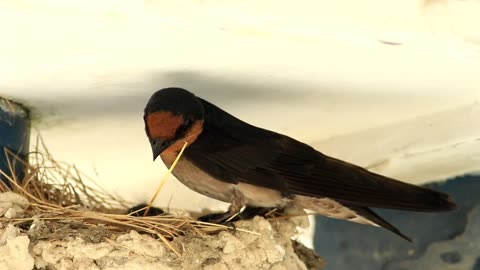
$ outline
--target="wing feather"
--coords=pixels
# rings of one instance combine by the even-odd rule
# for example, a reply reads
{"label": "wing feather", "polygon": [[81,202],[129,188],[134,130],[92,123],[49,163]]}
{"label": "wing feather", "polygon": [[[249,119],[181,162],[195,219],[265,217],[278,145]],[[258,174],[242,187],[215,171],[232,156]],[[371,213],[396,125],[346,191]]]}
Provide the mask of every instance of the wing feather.
{"label": "wing feather", "polygon": [[449,195],[429,189],[405,183],[374,173],[355,165],[330,157],[319,152],[307,145],[286,136],[252,126],[237,119],[211,104],[203,100],[206,109],[207,117],[204,128],[204,133],[185,152],[186,157],[193,161],[196,165],[218,178],[231,183],[247,183],[267,187],[287,193],[318,197],[327,197],[352,206],[387,208],[420,211],[442,211],[451,210],[455,205]]}

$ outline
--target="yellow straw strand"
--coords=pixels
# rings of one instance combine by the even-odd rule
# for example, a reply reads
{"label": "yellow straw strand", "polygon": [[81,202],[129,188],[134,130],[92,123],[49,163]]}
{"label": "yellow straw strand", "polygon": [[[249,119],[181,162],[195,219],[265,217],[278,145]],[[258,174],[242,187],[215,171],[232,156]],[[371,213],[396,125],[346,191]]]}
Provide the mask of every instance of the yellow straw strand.
{"label": "yellow straw strand", "polygon": [[156,199],[158,195],[162,189],[165,184],[168,177],[171,173],[172,172],[183,153],[186,148],[188,143],[187,144],[186,140],[183,146],[178,155],[174,161],[172,165],[169,169],[165,174],[161,181],[161,182],[154,195],[150,201],[144,213],[144,217],[148,215],[148,213]]}

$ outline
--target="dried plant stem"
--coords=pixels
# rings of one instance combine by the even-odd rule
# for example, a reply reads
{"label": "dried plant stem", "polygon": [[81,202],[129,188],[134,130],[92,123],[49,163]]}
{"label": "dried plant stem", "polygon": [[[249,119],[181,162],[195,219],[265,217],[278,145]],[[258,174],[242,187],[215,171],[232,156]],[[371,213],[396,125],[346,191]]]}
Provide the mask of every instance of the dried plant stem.
{"label": "dried plant stem", "polygon": [[168,177],[172,172],[179,160],[188,144],[186,140],[182,148],[167,172],[165,174],[161,181],[159,186],[148,204],[143,216],[147,216],[149,211],[159,194],[165,184]]}
{"label": "dried plant stem", "polygon": [[[37,137],[37,143],[34,150],[29,156],[30,163],[28,164],[8,149],[3,150],[7,156],[10,173],[0,170],[0,175],[9,181],[10,186],[0,180],[0,192],[14,192],[28,199],[29,203],[22,216],[10,219],[0,216],[0,222],[10,222],[17,225],[37,220],[69,226],[85,226],[91,229],[95,229],[101,226],[113,233],[120,234],[133,230],[150,234],[157,237],[164,242],[166,246],[178,256],[182,253],[172,245],[169,239],[179,236],[192,229],[197,232],[212,233],[235,228],[223,225],[197,221],[188,216],[168,215],[139,217],[129,214],[118,214],[120,209],[128,209],[128,203],[117,196],[111,195],[92,180],[88,178],[73,166],[56,161],[51,155],[40,137]],[[150,208],[163,187],[168,176],[172,172],[187,146],[186,142],[176,159],[164,177],[155,194],[146,209]],[[20,179],[13,173],[15,162],[19,162],[26,167],[25,177]],[[239,228],[234,229],[239,232],[258,234],[258,233]],[[84,179],[88,179],[88,183]]]}

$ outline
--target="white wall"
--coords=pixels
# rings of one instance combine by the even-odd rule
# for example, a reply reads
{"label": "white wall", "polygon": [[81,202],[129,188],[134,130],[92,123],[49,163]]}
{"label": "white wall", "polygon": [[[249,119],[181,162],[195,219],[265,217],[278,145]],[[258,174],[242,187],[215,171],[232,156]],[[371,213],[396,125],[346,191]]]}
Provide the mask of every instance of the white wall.
{"label": "white wall", "polygon": [[[480,1],[399,1],[372,0],[358,1],[124,1],[6,1],[0,1],[0,94],[24,102],[33,109],[36,127],[41,132],[52,152],[58,159],[74,163],[90,175],[96,175],[102,185],[132,200],[147,201],[163,174],[164,168],[160,161],[152,163],[149,147],[143,131],[142,110],[151,93],[160,88],[173,85],[186,87],[249,122],[287,134],[335,153],[334,140],[328,147],[321,141],[336,135],[346,134],[472,103],[480,98],[480,14]],[[206,197],[186,201],[184,187],[172,179],[162,194],[161,203],[165,204],[172,198],[171,207],[208,206]],[[350,140],[352,149],[366,141]],[[337,157],[347,158],[347,151],[337,151]],[[413,180],[418,183],[431,179],[426,177]],[[480,129],[472,122],[474,136]],[[395,130],[395,136],[402,138],[400,130]],[[455,174],[458,167],[448,173]],[[352,161],[362,161],[361,156]]]}

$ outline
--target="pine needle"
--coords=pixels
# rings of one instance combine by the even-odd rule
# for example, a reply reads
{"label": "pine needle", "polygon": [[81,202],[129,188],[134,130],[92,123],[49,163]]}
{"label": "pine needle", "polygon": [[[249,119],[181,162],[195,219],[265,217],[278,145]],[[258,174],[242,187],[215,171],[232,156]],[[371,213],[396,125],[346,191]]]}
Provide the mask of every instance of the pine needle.
{"label": "pine needle", "polygon": [[169,169],[165,174],[160,183],[160,184],[157,189],[150,201],[145,211],[143,217],[147,216],[149,211],[154,203],[157,197],[165,184],[168,177],[172,172],[183,153],[188,144],[186,140],[182,148]]}
{"label": "pine needle", "polygon": [[[125,213],[129,203],[117,196],[111,195],[92,180],[87,177],[73,166],[57,161],[53,158],[40,137],[38,137],[34,151],[29,154],[29,164],[24,161],[8,149],[3,150],[7,156],[10,173],[0,170],[0,174],[9,181],[10,186],[0,181],[0,192],[14,192],[28,199],[29,205],[24,211],[24,215],[10,219],[0,216],[0,222],[9,222],[15,225],[20,225],[37,220],[69,226],[86,226],[93,230],[101,226],[116,235],[127,233],[131,230],[149,234],[158,237],[171,250],[179,257],[182,253],[172,245],[171,240],[175,237],[182,235],[187,231],[196,231],[202,233],[215,233],[219,231],[233,229],[240,232],[258,234],[258,233],[238,228],[217,224],[197,221],[190,217],[177,215],[166,215],[139,217]],[[164,177],[149,205],[151,207],[162,188],[168,176],[174,168],[186,147],[186,142],[176,159]],[[25,177],[19,180],[13,172],[16,162],[22,163],[26,169]]]}

